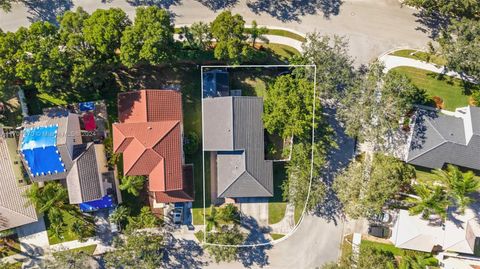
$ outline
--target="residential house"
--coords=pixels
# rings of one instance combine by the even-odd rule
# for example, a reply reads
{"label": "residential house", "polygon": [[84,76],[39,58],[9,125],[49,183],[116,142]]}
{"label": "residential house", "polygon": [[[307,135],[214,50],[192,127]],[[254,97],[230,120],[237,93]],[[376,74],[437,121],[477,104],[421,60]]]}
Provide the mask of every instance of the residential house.
{"label": "residential house", "polygon": [[30,186],[27,184],[26,179],[22,169],[22,165],[16,152],[17,145],[15,136],[10,137],[0,127],[0,231],[14,228],[38,221],[36,211],[33,205],[28,203],[28,199],[24,195]]}
{"label": "residential house", "polygon": [[425,252],[438,251],[454,252],[465,254],[480,254],[480,224],[474,210],[470,209],[466,209],[463,215],[456,213],[454,208],[450,208],[448,212],[446,220],[442,221],[438,216],[433,216],[428,220],[421,219],[421,215],[410,215],[407,210],[400,210],[394,225],[391,240],[398,248],[416,250]]}
{"label": "residential house", "polygon": [[212,173],[212,179],[216,188],[216,197],[221,198],[266,197],[273,197],[273,162],[265,159],[264,147],[263,108],[263,101],[260,97],[242,96],[228,96],[224,97],[204,98],[203,105],[204,150],[213,152],[211,161],[216,167]]}
{"label": "residential house", "polygon": [[141,90],[118,94],[119,123],[113,124],[113,143],[114,153],[123,153],[123,168],[125,176],[132,176],[139,175],[148,176],[148,188],[152,197],[154,208],[164,208],[166,204],[178,202],[190,202],[194,200],[193,185],[193,179],[191,173],[187,173],[188,167],[184,165],[183,148],[183,127],[182,98],[179,92],[172,90]]}
{"label": "residential house", "polygon": [[408,163],[432,169],[437,168],[441,168],[446,164],[453,164],[461,167],[480,170],[480,107],[467,106],[469,107],[457,108],[455,112],[450,114],[446,114],[433,110],[419,109],[415,115],[413,120],[414,122],[410,137],[405,161]]}
{"label": "residential house", "polygon": [[70,204],[78,204],[101,200],[106,196],[115,194],[116,185],[108,169],[103,144],[83,143],[80,125],[80,116],[65,109],[55,109],[40,115],[30,116],[25,118],[22,131],[20,135],[19,149],[24,165],[31,180],[35,182],[58,180],[66,186],[68,190]]}

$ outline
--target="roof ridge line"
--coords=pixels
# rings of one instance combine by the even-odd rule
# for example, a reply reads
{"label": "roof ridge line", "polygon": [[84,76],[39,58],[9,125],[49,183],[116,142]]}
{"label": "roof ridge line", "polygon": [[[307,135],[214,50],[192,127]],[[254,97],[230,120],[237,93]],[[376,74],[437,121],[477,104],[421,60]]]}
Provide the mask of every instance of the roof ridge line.
{"label": "roof ridge line", "polygon": [[244,171],[229,184],[226,187],[223,192],[217,195],[218,197],[224,194],[222,193],[225,193],[227,189],[228,190],[240,177],[244,174],[248,172],[246,170]]}

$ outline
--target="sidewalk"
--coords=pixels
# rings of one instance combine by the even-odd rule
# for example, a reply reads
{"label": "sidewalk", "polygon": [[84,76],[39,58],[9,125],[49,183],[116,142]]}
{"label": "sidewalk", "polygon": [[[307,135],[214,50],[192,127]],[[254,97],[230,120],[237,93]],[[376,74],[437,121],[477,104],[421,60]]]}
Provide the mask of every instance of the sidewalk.
{"label": "sidewalk", "polygon": [[271,233],[285,234],[289,234],[294,228],[295,227],[294,212],[294,205],[290,203],[287,203],[287,205],[284,218],[279,222],[268,226],[271,228]]}
{"label": "sidewalk", "polygon": [[[453,71],[449,71],[443,66],[439,67],[433,64],[422,61],[409,58],[402,57],[385,54],[380,57],[379,56],[379,60],[384,63],[385,67],[385,73],[392,69],[398,67],[404,66],[413,67],[426,70],[437,73],[457,78],[462,79],[459,73]],[[472,83],[478,83],[471,79],[466,79]]]}

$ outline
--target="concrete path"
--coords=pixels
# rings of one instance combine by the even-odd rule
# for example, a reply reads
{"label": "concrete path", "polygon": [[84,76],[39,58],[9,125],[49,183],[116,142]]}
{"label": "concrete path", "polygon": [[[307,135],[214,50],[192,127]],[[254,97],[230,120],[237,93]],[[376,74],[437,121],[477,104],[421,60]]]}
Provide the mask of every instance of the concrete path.
{"label": "concrete path", "polygon": [[378,58],[385,64],[386,73],[387,72],[392,69],[397,67],[406,66],[418,68],[441,74],[443,74],[461,79],[462,78],[459,73],[453,71],[449,71],[443,66],[438,66],[434,64],[422,61],[409,58],[396,56],[386,54]]}
{"label": "concrete path", "polygon": [[294,212],[294,205],[290,203],[287,203],[287,205],[284,218],[279,222],[268,226],[271,228],[271,233],[287,234],[291,232],[294,228],[295,227]]}
{"label": "concrete path", "polygon": [[40,217],[38,221],[34,223],[28,224],[17,228],[17,232],[21,248],[21,251],[31,256],[37,256],[41,255],[47,251],[49,247],[49,242],[45,224],[43,217]]}
{"label": "concrete path", "polygon": [[[414,15],[415,11],[408,8],[402,8],[398,0],[353,0],[339,1],[335,0],[327,1],[297,1],[295,6],[289,6],[288,1],[268,1],[248,0],[226,1],[184,0],[175,1],[154,1],[166,7],[168,3],[174,3],[169,7],[171,12],[175,14],[175,21],[176,25],[189,24],[199,21],[209,22],[213,20],[220,11],[207,3],[231,3],[228,7],[232,12],[241,14],[249,25],[253,19],[257,21],[259,25],[281,27],[291,29],[298,32],[307,33],[317,30],[323,34],[346,36],[350,41],[350,53],[356,60],[356,64],[366,64],[383,52],[396,47],[405,46],[416,48],[424,48],[429,40],[427,34],[417,29],[423,27]],[[14,4],[11,13],[0,12],[0,27],[5,31],[14,31],[20,27],[29,25],[30,21],[38,19],[50,20],[63,10],[76,8],[81,5],[87,12],[92,12],[97,9],[115,7],[121,8],[133,19],[136,8],[127,2],[133,3],[139,1],[115,0],[110,1],[90,0],[57,0],[54,7],[42,3],[50,1],[28,1],[33,3],[29,8],[22,4]]]}

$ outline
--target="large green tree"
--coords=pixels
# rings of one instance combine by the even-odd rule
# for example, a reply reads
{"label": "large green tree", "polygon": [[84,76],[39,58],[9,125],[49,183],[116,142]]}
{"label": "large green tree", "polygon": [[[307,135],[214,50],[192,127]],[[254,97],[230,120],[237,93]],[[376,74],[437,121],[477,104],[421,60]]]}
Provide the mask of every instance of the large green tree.
{"label": "large green tree", "polygon": [[[463,20],[453,23],[443,35],[440,41],[442,53],[447,60],[447,67],[455,71],[459,72],[466,77],[470,77],[477,81],[480,81],[480,20],[475,20],[463,19]],[[480,3],[477,4],[480,11]]]}
{"label": "large green tree", "polygon": [[196,49],[206,50],[210,48],[212,43],[212,35],[210,29],[210,25],[206,23],[202,22],[195,22],[189,27],[185,26],[181,28],[181,33],[186,40],[189,46]]}
{"label": "large green tree", "polygon": [[319,95],[325,98],[332,98],[341,99],[345,89],[352,85],[355,77],[353,66],[353,61],[348,53],[348,40],[342,37],[336,35],[332,37],[324,35],[324,36],[317,32],[313,32],[306,36],[306,40],[302,45],[302,56],[298,59],[294,59],[294,63],[301,64],[312,64],[316,65],[316,76],[317,88]]}
{"label": "large green tree", "polygon": [[211,32],[216,41],[214,54],[217,59],[227,61],[234,64],[239,64],[248,54],[248,46],[246,42],[245,27],[245,22],[241,15],[237,14],[233,15],[230,11],[225,11],[220,13],[211,24]]}
{"label": "large green tree", "polygon": [[171,18],[168,11],[155,6],[137,8],[134,24],[126,28],[121,39],[121,59],[123,64],[128,67],[132,67],[140,63],[146,63],[156,65],[166,63],[174,58],[176,46],[173,36],[174,32],[174,27],[171,22]]}
{"label": "large green tree", "polygon": [[288,180],[283,183],[282,187],[284,199],[293,203],[297,207],[304,208],[306,204],[306,210],[309,211],[316,209],[317,205],[324,201],[326,193],[326,187],[321,178],[320,174],[324,166],[326,153],[324,148],[319,144],[314,144],[313,149],[313,159],[312,156],[312,145],[309,143],[297,143],[293,145],[291,159],[287,165]]}
{"label": "large green tree", "polygon": [[480,4],[478,0],[418,0],[404,0],[403,3],[414,7],[423,9],[427,14],[438,14],[443,16],[447,18],[457,18],[455,19],[464,18],[480,18]]}
{"label": "large green tree", "polygon": [[[230,245],[235,246],[240,245],[245,241],[245,237],[236,226],[230,228],[224,224],[218,232],[208,232],[206,236],[206,242],[213,244],[226,245]],[[230,262],[234,261],[238,257],[239,251],[238,247],[219,246],[213,245],[206,245],[205,248],[210,255],[216,263],[223,262]]]}
{"label": "large green tree", "polygon": [[114,8],[106,10],[99,9],[92,13],[92,15],[83,22],[83,35],[87,43],[95,48],[95,52],[101,55],[101,57],[96,57],[108,62],[117,59],[118,51],[120,48],[120,42],[123,32],[127,26],[131,25],[131,22],[125,12],[118,8]]}
{"label": "large green tree", "polygon": [[354,86],[350,87],[346,92],[338,111],[339,118],[345,123],[346,133],[352,137],[356,137],[362,142],[366,141],[372,143],[376,149],[381,149],[384,145],[386,135],[390,132],[395,131],[399,128],[400,119],[410,111],[415,103],[425,103],[425,92],[420,90],[412,84],[407,76],[394,72],[384,73],[384,67],[380,62],[375,62],[369,66],[368,71],[358,79]]}
{"label": "large green tree", "polygon": [[370,158],[363,157],[356,161],[350,163],[346,169],[336,176],[333,187],[336,192],[339,199],[342,202],[345,213],[350,217],[354,218],[367,217],[380,212],[387,201],[393,198],[401,190],[408,187],[411,181],[415,176],[414,168],[393,157],[377,153]]}
{"label": "large green tree", "polygon": [[[293,136],[297,139],[301,140],[310,138],[312,129],[313,117],[314,86],[312,82],[302,78],[298,78],[293,75],[286,75],[277,77],[274,83],[268,87],[264,103],[264,108],[265,112],[263,118],[265,127],[270,134],[279,134],[283,138],[287,138]],[[320,104],[317,98],[316,109],[320,111]],[[317,112],[316,122],[318,123],[320,113]]]}
{"label": "large green tree", "polygon": [[163,236],[157,233],[149,232],[133,232],[126,235],[115,239],[115,250],[104,255],[104,258],[107,268],[117,268],[121,264],[121,268],[128,269],[140,268],[151,269],[160,268],[162,263],[164,240]]}
{"label": "large green tree", "polygon": [[21,28],[16,32],[17,40],[19,43],[19,48],[15,55],[14,59],[10,59],[17,62],[15,68],[16,76],[26,87],[34,87],[41,92],[49,92],[60,89],[64,89],[65,84],[65,80],[68,80],[68,75],[64,71],[69,60],[61,50],[59,41],[58,28],[48,22],[37,22],[32,24],[29,28]]}

